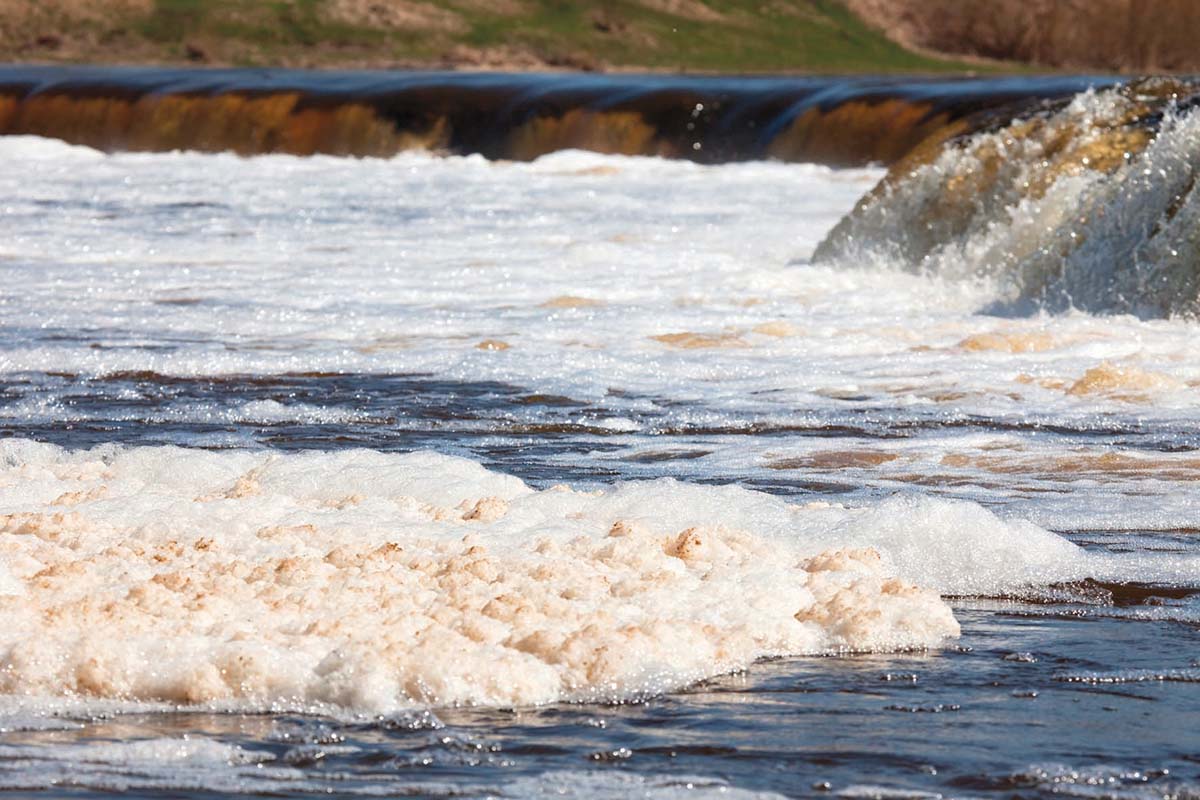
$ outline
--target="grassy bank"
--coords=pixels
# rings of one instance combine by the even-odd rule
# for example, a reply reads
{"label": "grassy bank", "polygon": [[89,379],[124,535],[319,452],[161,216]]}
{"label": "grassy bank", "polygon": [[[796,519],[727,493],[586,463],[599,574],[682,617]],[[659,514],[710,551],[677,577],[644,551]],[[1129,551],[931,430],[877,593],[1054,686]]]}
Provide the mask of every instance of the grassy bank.
{"label": "grassy bank", "polygon": [[0,0],[0,59],[14,61],[117,63],[190,63],[220,65],[366,68],[370,67],[644,69],[728,72],[940,72],[973,69],[969,65],[915,53],[895,44],[848,11],[840,0],[617,0],[440,0],[434,3],[405,0],[125,0],[104,4],[72,0]]}

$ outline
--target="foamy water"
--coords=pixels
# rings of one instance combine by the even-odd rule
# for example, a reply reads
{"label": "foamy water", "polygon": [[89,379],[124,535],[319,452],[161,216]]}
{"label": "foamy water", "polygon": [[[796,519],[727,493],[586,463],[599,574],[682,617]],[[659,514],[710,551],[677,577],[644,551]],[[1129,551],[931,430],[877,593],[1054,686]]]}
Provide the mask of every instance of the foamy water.
{"label": "foamy water", "polygon": [[[749,665],[758,657],[846,650],[888,650],[934,646],[959,632],[951,613],[934,593],[893,578],[873,549],[823,550],[831,541],[758,536],[723,524],[732,515],[704,513],[708,493],[681,486],[625,487],[609,494],[576,493],[565,487],[534,493],[514,479],[485,472],[474,463],[432,455],[384,456],[368,452],[261,457],[145,449],[82,460],[7,450],[2,503],[16,510],[3,518],[9,592],[2,690],[195,703],[241,699],[256,707],[330,705],[385,713],[410,704],[523,705],[573,699],[619,699],[658,692]],[[753,529],[754,498],[746,499],[740,521]],[[768,508],[774,516],[804,513],[802,508]]]}
{"label": "foamy water", "polygon": [[[0,376],[0,614],[0,787],[12,789],[608,797],[797,796],[829,788],[848,798],[946,790],[937,770],[959,777],[958,791],[1074,792],[1097,776],[1117,797],[1132,785],[1194,790],[1180,751],[1160,748],[1176,773],[1146,778],[1146,749],[1075,760],[1035,736],[978,762],[954,760],[955,736],[1013,739],[1035,712],[1093,725],[1099,685],[1154,686],[1175,720],[1192,720],[1196,609],[1200,355],[1195,322],[1071,311],[994,314],[1013,286],[975,270],[973,250],[946,251],[942,268],[915,275],[879,255],[812,266],[813,248],[883,173],[764,163],[711,166],[565,152],[524,165],[408,154],[389,161],[181,154],[109,156],[40,139],[0,138]],[[831,729],[856,738],[856,718],[910,755],[884,768],[864,756],[822,761]],[[963,719],[959,735],[905,719]],[[1115,635],[1137,644],[1114,654],[1100,644]]]}

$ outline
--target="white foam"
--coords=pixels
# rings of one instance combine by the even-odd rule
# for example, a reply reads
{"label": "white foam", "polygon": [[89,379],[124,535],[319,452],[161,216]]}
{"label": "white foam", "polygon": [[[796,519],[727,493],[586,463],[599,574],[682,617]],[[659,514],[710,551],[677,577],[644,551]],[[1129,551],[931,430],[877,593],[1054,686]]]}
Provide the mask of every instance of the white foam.
{"label": "white foam", "polygon": [[995,594],[1030,584],[1044,584],[1086,576],[1094,569],[1093,558],[1065,539],[1022,520],[1003,521],[976,503],[942,500],[919,496],[899,496],[865,510],[839,529],[846,544],[870,543],[892,556],[904,575],[922,575],[922,581],[945,592],[960,594]]}
{"label": "white foam", "polygon": [[37,160],[59,164],[65,161],[89,161],[103,159],[104,155],[101,151],[85,146],[69,144],[60,140],[27,135],[6,135],[0,143],[0,155],[7,160]]}
{"label": "white foam", "polygon": [[0,551],[23,592],[0,599],[9,623],[0,635],[0,689],[8,693],[79,694],[119,699],[271,705],[324,704],[372,710],[445,703],[524,704],[575,698],[620,698],[664,689],[747,665],[761,656],[846,650],[889,650],[936,645],[959,630],[949,610],[932,592],[895,579],[873,550],[841,550],[819,523],[797,524],[804,513],[777,500],[734,488],[703,488],[664,481],[618,487],[610,492],[532,491],[514,478],[488,472],[473,462],[427,453],[388,455],[364,451],[292,454],[216,453],[168,448],[101,449],[79,454],[10,439],[0,444]]}
{"label": "white foam", "polygon": [[[0,789],[14,791],[88,789],[112,792],[210,792],[224,794],[254,794],[522,798],[559,797],[604,800],[637,796],[655,800],[726,798],[733,800],[776,800],[781,795],[737,789],[719,778],[679,775],[645,775],[608,771],[558,771],[477,786],[418,780],[409,772],[372,774],[369,784],[359,775],[332,770],[308,771],[281,764],[270,752],[246,748],[208,738],[187,736],[176,738],[19,745],[0,744]],[[327,755],[353,753],[354,747],[322,746],[317,751]]]}
{"label": "white foam", "polygon": [[0,595],[8,595],[13,596],[23,594],[24,590],[22,583],[12,576],[3,560],[0,558]]}
{"label": "white foam", "polygon": [[205,768],[238,764],[261,763],[274,760],[274,756],[268,752],[249,751],[240,747],[205,738],[173,738],[143,739],[120,742],[93,742],[77,744],[61,744],[49,749],[40,745],[0,744],[0,759],[36,761],[45,758],[93,764],[107,764],[128,767],[145,764],[159,766],[175,764]]}
{"label": "white foam", "polygon": [[[608,390],[690,402],[663,410],[670,425],[698,406],[717,424],[746,416],[794,419],[797,398],[808,412],[834,414],[848,385],[875,405],[948,417],[970,414],[1021,420],[1033,415],[1074,424],[1103,413],[1153,422],[1188,420],[1200,371],[1192,324],[1082,315],[1007,321],[974,314],[996,291],[951,273],[941,277],[903,274],[883,262],[819,267],[804,263],[816,244],[882,172],[767,163],[713,165],[563,152],[527,165],[408,154],[389,160],[178,154],[124,154],[61,159],[63,143],[4,137],[0,154],[12,153],[0,178],[0,277],[13,293],[0,334],[0,373],[55,371],[92,375],[135,370],[193,377],[298,372],[429,374],[445,380],[496,380],[614,407],[613,432],[633,431],[640,422]],[[196,402],[154,408],[154,419],[180,422],[349,424],[362,418],[353,407],[305,406],[272,397],[233,408]],[[48,387],[0,411],[15,422],[86,418],[95,412]],[[1044,338],[1033,349],[971,349],[960,344],[996,336]],[[1069,389],[1098,367],[1113,378]],[[46,158],[22,157],[41,148]]]}
{"label": "white foam", "polygon": [[[850,650],[888,650],[935,645],[958,630],[948,609],[930,590],[985,595],[1096,575],[1134,577],[1148,562],[1087,554],[1062,538],[1021,521],[1003,521],[974,503],[904,496],[857,508],[797,505],[733,486],[697,486],[666,479],[583,493],[560,487],[539,492],[468,460],[432,454],[207,452],[169,448],[106,448],[73,453],[21,440],[0,442],[0,553],[19,592],[0,599],[11,622],[0,637],[5,659],[0,685],[6,692],[78,693],[120,699],[272,705],[324,704],[370,710],[445,703],[513,704],[655,692],[744,666],[761,656]],[[1159,581],[1167,555],[1150,565]]]}
{"label": "white foam", "polygon": [[783,796],[772,792],[758,792],[739,789],[719,779],[684,775],[646,775],[609,771],[564,771],[547,773],[533,778],[521,778],[500,786],[500,796],[518,798],[574,798],[578,800],[622,800],[633,797],[649,800],[685,800],[689,798],[728,798],[732,800],[781,800]]}
{"label": "white foam", "polygon": [[[801,262],[827,230],[881,173],[762,163],[710,167],[660,160],[564,153],[526,166],[409,154],[390,161],[185,154],[123,154],[70,162],[48,173],[44,161],[13,157],[0,181],[5,198],[0,275],[18,294],[0,331],[0,372],[55,370],[88,374],[135,370],[196,376],[293,372],[429,373],[449,380],[502,380],[543,392],[616,405],[609,388],[699,402],[718,424],[747,413],[794,418],[794,397],[818,413],[838,411],[829,396],[849,386],[882,406],[1022,418],[1034,413],[1072,423],[1097,413],[1135,413],[1143,420],[1187,418],[1200,368],[1190,324],[1071,316],[1005,323],[970,313],[995,295],[967,281],[919,277],[869,265],[818,267]],[[262,399],[234,409],[197,403],[154,409],[155,419],[209,423],[350,423],[362,416],[352,408],[315,408]],[[47,393],[0,411],[14,420],[86,418],[90,412]],[[1046,336],[1045,348],[1017,352],[963,349],[958,343],[998,331]],[[1067,391],[1089,371],[1107,363],[1126,377],[1090,392]],[[0,153],[42,145],[57,153],[62,143],[3,140]],[[694,333],[688,347],[655,338]],[[689,406],[671,406],[668,422],[682,421]],[[503,341],[509,349],[478,349],[485,340]],[[609,175],[579,174],[601,165]]]}
{"label": "white foam", "polygon": [[1200,793],[1200,785],[1185,780],[1181,781],[1169,776],[1168,770],[1138,769],[1107,764],[1078,767],[1060,763],[1043,763],[1032,765],[1005,778],[1008,784],[1021,789],[1032,789],[1058,796],[1120,800],[1148,800],[1165,797],[1192,797]]}

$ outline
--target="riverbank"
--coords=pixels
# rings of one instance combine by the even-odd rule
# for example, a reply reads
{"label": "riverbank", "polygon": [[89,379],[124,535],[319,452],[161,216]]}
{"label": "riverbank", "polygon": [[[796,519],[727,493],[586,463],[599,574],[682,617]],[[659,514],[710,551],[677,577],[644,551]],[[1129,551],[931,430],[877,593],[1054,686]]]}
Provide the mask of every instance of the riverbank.
{"label": "riverbank", "polygon": [[962,72],[981,68],[976,64],[924,54],[892,41],[837,0],[750,2],[743,0],[605,0],[571,5],[553,0],[442,0],[438,2],[347,0],[250,0],[116,0],[102,5],[75,0],[0,0],[0,62],[299,67],[303,68],[623,71],[894,73]]}

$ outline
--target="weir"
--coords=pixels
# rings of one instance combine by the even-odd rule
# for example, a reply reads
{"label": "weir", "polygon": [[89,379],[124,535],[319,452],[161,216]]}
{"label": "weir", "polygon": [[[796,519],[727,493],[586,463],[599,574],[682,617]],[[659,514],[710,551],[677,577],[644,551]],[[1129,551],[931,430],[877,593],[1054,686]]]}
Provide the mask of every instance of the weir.
{"label": "weir", "polygon": [[287,70],[0,66],[0,134],[45,136],[104,150],[168,151],[177,149],[254,154],[388,156],[411,148],[495,159],[529,160],[552,151],[575,148],[613,154],[662,156],[708,163],[765,158],[843,166],[895,162],[931,135],[949,136],[974,127],[964,121],[988,114],[1008,119],[1047,100],[1068,97],[1091,86],[1113,85],[1114,78],[1069,77],[928,79],[844,77],[735,77],[636,75],[365,72],[319,72]]}

